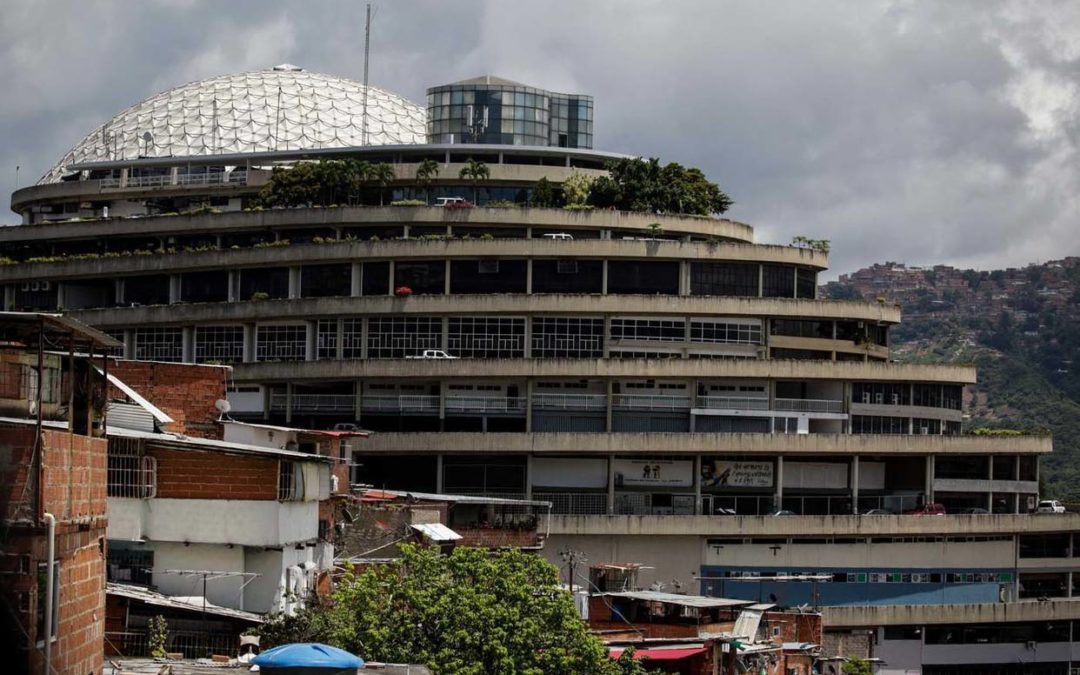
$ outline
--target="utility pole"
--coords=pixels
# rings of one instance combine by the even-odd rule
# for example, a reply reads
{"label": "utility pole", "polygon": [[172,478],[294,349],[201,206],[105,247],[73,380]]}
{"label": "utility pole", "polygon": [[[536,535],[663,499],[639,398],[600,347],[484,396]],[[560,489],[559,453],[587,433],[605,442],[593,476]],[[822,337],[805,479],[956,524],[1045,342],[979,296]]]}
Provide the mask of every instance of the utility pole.
{"label": "utility pole", "polygon": [[566,565],[567,569],[570,591],[573,595],[574,589],[575,572],[577,564],[587,562],[587,558],[582,552],[571,549],[565,549],[559,552],[560,557]]}
{"label": "utility pole", "polygon": [[366,18],[363,71],[362,116],[362,146],[368,146],[368,116],[367,112],[368,102],[369,70],[370,34],[372,14],[370,2],[366,7]]}

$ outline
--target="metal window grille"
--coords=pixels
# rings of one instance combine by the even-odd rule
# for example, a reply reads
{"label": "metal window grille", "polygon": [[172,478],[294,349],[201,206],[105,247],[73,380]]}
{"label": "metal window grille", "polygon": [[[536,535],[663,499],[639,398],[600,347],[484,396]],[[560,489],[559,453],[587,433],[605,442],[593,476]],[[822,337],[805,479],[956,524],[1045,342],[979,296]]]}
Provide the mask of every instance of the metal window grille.
{"label": "metal window grille", "polygon": [[156,458],[149,456],[127,455],[118,455],[110,454],[108,458],[108,474],[107,493],[109,497],[120,497],[144,499],[153,498],[156,494]]}
{"label": "metal window grille", "polygon": [[685,322],[681,320],[651,319],[626,319],[616,318],[611,320],[611,339],[616,340],[659,341],[670,341],[681,342],[685,341]]}
{"label": "metal window grille", "polygon": [[256,340],[256,360],[261,361],[272,361],[279,360],[283,361],[304,360],[306,356],[307,331],[305,325],[261,325],[257,327]]}
{"label": "metal window grille", "polygon": [[762,327],[760,322],[706,321],[692,320],[691,325],[691,342],[700,343],[715,343],[762,344]]}
{"label": "metal window grille", "polygon": [[200,363],[215,361],[224,363],[239,362],[243,360],[244,331],[242,326],[198,326],[195,330],[195,362]]}
{"label": "metal window grille", "polygon": [[363,319],[347,319],[343,321],[341,337],[342,343],[342,354],[343,358],[362,358],[363,336]]}
{"label": "metal window grille", "polygon": [[377,317],[369,320],[368,351],[368,358],[402,358],[406,356],[417,355],[425,349],[442,349],[442,320],[437,318],[407,317]]}
{"label": "metal window grille", "polygon": [[537,358],[600,358],[603,354],[603,318],[553,317],[533,318],[532,345],[532,357]]}
{"label": "metal window grille", "polygon": [[454,356],[481,358],[520,358],[524,356],[525,318],[466,317],[449,319],[448,349]]}
{"label": "metal window grille", "polygon": [[140,360],[179,362],[183,360],[183,347],[182,328],[137,328],[135,335],[135,359]]}
{"label": "metal window grille", "polygon": [[298,495],[297,484],[300,474],[296,463],[289,461],[281,461],[279,465],[278,500],[283,501],[296,500]]}
{"label": "metal window grille", "polygon": [[337,356],[338,334],[337,329],[337,320],[333,319],[325,319],[317,321],[316,343],[317,341],[317,358],[321,360],[324,359],[335,359]]}

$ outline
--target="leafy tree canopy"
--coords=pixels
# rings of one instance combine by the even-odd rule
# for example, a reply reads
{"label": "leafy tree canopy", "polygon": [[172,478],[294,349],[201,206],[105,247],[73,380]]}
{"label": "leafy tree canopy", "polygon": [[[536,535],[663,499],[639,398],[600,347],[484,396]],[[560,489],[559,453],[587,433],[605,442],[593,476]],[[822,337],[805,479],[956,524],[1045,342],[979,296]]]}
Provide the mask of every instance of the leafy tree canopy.
{"label": "leafy tree canopy", "polygon": [[588,633],[574,606],[571,596],[560,588],[557,569],[542,558],[517,551],[491,553],[486,550],[460,547],[448,556],[440,556],[435,549],[403,545],[400,560],[347,573],[327,602],[313,603],[293,617],[275,616],[260,629],[267,647],[292,641],[318,641],[336,646],[374,661],[423,663],[439,675],[527,674],[532,675],[591,673],[601,675],[637,675],[645,673],[639,663],[610,660],[600,640]]}
{"label": "leafy tree canopy", "polygon": [[592,184],[588,203],[601,208],[613,207],[621,210],[696,215],[704,216],[723,213],[734,203],[716,184],[709,181],[699,169],[684,167],[676,162],[661,166],[658,159],[626,158],[608,163],[609,176],[599,178]]}

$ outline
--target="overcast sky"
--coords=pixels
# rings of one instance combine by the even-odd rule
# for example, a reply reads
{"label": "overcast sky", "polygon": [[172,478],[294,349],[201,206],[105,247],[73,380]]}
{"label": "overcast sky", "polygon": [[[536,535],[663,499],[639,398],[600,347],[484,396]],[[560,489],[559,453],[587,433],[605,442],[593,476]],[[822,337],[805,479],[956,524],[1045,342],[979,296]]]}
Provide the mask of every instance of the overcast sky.
{"label": "overcast sky", "polygon": [[[1080,2],[961,0],[640,1],[383,0],[376,3],[370,81],[422,104],[426,87],[488,72],[554,90],[592,94],[596,99],[595,147],[699,166],[735,199],[730,217],[755,225],[760,243],[787,243],[795,234],[833,240],[832,275],[884,260],[993,268],[1080,254]],[[141,2],[0,0],[0,191],[6,199],[15,185],[35,182],[70,146],[122,109],[162,90],[196,79],[290,62],[311,70],[362,79],[363,3],[340,0],[303,2],[166,0]],[[4,209],[3,223],[16,218]]]}

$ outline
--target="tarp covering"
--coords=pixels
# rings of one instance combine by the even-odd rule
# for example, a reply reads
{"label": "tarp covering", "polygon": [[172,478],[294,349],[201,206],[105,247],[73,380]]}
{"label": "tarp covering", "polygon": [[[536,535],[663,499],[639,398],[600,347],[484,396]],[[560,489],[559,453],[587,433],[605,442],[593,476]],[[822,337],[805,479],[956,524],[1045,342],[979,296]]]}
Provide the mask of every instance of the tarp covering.
{"label": "tarp covering", "polygon": [[251,661],[262,670],[293,668],[356,669],[363,667],[364,663],[362,659],[343,650],[327,645],[316,643],[296,643],[278,646],[260,654]]}
{"label": "tarp covering", "polygon": [[[689,648],[659,649],[636,649],[632,657],[636,660],[663,661],[673,661],[687,659],[702,654],[706,651],[707,647],[693,647]],[[625,650],[621,648],[617,648],[609,650],[609,656],[614,659],[618,659]]]}

